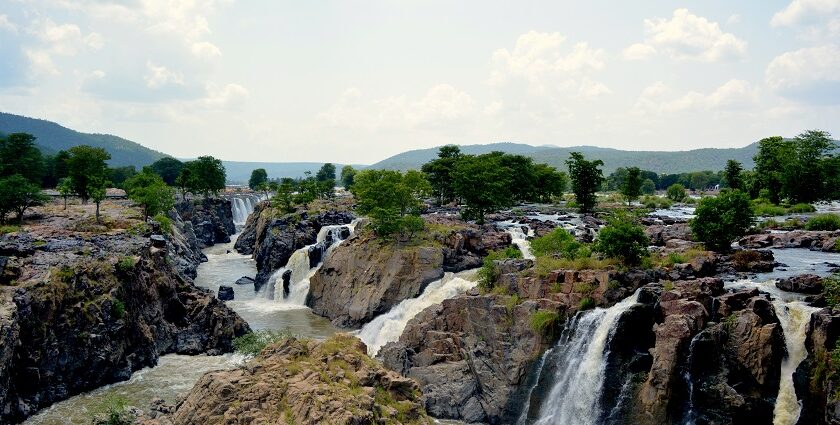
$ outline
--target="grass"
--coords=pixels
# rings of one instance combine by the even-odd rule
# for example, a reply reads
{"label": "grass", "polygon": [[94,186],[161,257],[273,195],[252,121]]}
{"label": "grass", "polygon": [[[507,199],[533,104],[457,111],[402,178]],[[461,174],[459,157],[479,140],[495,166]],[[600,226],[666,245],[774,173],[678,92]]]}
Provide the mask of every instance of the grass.
{"label": "grass", "polygon": [[542,257],[537,257],[535,262],[534,273],[539,277],[548,277],[553,271],[560,270],[584,270],[593,269],[597,270],[606,269],[617,264],[616,260],[604,259],[600,259],[593,256],[572,259],[558,258],[547,256]]}
{"label": "grass", "polygon": [[255,356],[267,346],[280,341],[292,337],[291,333],[287,331],[265,330],[254,331],[234,339],[233,343],[234,349],[238,352],[246,355]]}
{"label": "grass", "polygon": [[115,266],[118,272],[127,273],[134,269],[137,263],[137,261],[134,257],[130,256],[123,256],[118,261]]}
{"label": "grass", "polygon": [[4,225],[0,226],[0,234],[2,234],[13,233],[21,230],[21,227],[16,225]]}
{"label": "grass", "polygon": [[829,231],[840,230],[840,215],[831,213],[826,214],[821,214],[811,217],[805,224],[804,229],[818,231]]}
{"label": "grass", "polygon": [[586,310],[588,310],[596,307],[596,303],[594,299],[590,297],[585,297],[580,300],[579,304],[579,308],[581,311]]}
{"label": "grass", "polygon": [[836,275],[828,278],[823,279],[823,294],[825,298],[826,302],[829,307],[834,307],[840,304],[840,276]]}
{"label": "grass", "polygon": [[755,215],[760,216],[779,216],[784,215],[788,212],[785,208],[771,203],[761,202],[754,202],[753,208]]}
{"label": "grass", "polygon": [[158,214],[154,216],[153,220],[160,225],[161,232],[168,234],[172,234],[172,222],[170,218],[163,214]]}
{"label": "grass", "polygon": [[125,315],[126,309],[125,305],[122,301],[118,299],[114,299],[112,305],[112,314],[119,319],[122,319]]}
{"label": "grass", "polygon": [[816,209],[813,205],[805,203],[800,203],[790,206],[787,210],[788,213],[792,214],[811,213],[816,211]]}
{"label": "grass", "polygon": [[530,324],[535,333],[545,336],[549,336],[553,335],[559,324],[560,320],[560,316],[556,311],[542,310],[538,310],[531,315]]}

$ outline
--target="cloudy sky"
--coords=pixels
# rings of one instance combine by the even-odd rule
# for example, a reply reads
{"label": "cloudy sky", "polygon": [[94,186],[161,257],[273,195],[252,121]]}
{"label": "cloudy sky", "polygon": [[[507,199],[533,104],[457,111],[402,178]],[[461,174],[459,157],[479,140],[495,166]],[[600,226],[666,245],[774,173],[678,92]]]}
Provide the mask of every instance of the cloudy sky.
{"label": "cloudy sky", "polygon": [[379,0],[359,1],[153,0],[0,0],[0,107],[2,111],[48,119],[81,131],[112,133],[182,158],[208,153],[228,160],[373,162],[406,150],[449,143],[473,144],[509,141],[540,145],[592,145],[638,150],[679,150],[703,147],[739,147],[769,135],[792,136],[805,129],[820,128],[840,137],[840,0],[663,1],[624,2],[608,1]]}

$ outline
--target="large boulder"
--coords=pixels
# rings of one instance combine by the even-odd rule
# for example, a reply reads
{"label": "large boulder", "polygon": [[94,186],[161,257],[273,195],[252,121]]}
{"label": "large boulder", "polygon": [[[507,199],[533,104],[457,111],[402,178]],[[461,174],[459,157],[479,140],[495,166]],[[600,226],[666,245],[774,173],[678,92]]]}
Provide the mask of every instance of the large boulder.
{"label": "large boulder", "polygon": [[230,200],[214,198],[206,198],[199,200],[189,200],[176,203],[175,207],[181,218],[192,223],[193,230],[197,239],[202,247],[212,246],[216,243],[225,243],[230,242],[230,236],[236,232],[232,212]]}
{"label": "large boulder", "polygon": [[795,292],[809,294],[821,294],[823,287],[823,278],[812,274],[804,274],[778,280],[775,285],[779,289],[789,292]]}

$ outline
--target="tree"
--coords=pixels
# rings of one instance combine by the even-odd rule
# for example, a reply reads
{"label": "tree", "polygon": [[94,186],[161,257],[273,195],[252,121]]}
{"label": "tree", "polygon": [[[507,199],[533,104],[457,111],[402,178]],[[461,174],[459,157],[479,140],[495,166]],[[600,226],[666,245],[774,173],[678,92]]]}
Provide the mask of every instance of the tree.
{"label": "tree", "polygon": [[35,145],[36,138],[32,135],[27,133],[14,133],[9,135],[4,139],[0,137],[0,177],[18,175],[36,184],[41,185],[44,174],[44,161],[41,152]]}
{"label": "tree", "polygon": [[185,165],[180,171],[178,176],[175,181],[175,184],[181,192],[182,196],[182,200],[186,200],[186,194],[195,192],[197,184],[193,175],[193,168]]}
{"label": "tree", "polygon": [[182,191],[184,198],[187,192],[200,195],[207,197],[217,195],[219,191],[224,190],[226,178],[226,171],[222,161],[211,156],[202,156],[193,161],[189,161],[185,164],[176,180],[176,184]]}
{"label": "tree", "polygon": [[566,174],[562,172],[558,172],[555,168],[544,164],[534,164],[534,173],[536,178],[535,187],[533,191],[533,200],[539,202],[550,202],[553,197],[562,195],[566,188],[568,179]]}
{"label": "tree", "polygon": [[126,166],[113,168],[109,168],[109,178],[114,187],[124,188],[123,186],[125,182],[133,176],[137,174],[136,168],[132,165],[130,166]]}
{"label": "tree", "polygon": [[474,219],[479,224],[483,224],[485,214],[513,204],[513,196],[510,189],[511,170],[502,164],[501,155],[493,153],[476,156],[469,155],[460,157],[455,168],[452,172],[453,183],[452,187],[454,191],[462,200],[465,205],[461,213],[465,219]]}
{"label": "tree", "polygon": [[295,188],[293,182],[286,181],[279,184],[276,191],[277,193],[273,201],[279,203],[281,207],[285,213],[290,213],[294,211],[294,192]]}
{"label": "tree", "polygon": [[161,177],[165,183],[171,186],[176,186],[176,180],[184,167],[184,163],[172,157],[164,157],[149,165],[150,169]]}
{"label": "tree", "polygon": [[440,148],[438,152],[438,158],[427,163],[421,167],[421,171],[426,174],[426,177],[432,187],[434,195],[438,200],[438,204],[441,204],[454,201],[456,196],[455,189],[455,183],[453,174],[457,164],[462,156],[459,147],[454,145],[448,145]]}
{"label": "tree", "polygon": [[259,168],[253,170],[249,179],[248,186],[253,190],[257,190],[257,188],[264,184],[268,183],[268,178],[267,171],[263,168]]}
{"label": "tree", "polygon": [[793,203],[810,203],[824,198],[826,191],[821,164],[824,159],[837,148],[828,131],[810,130],[800,134],[789,142],[791,147],[786,150],[792,153],[787,159],[783,166],[783,175],[782,179],[784,195]]}
{"label": "tree", "polygon": [[69,155],[66,151],[62,150],[53,155],[44,157],[44,168],[43,187],[56,187],[61,179],[67,177],[67,166],[66,162]]}
{"label": "tree", "polygon": [[678,183],[670,185],[667,189],[666,194],[669,199],[675,202],[682,202],[687,196],[685,187]]}
{"label": "tree", "polygon": [[340,178],[342,185],[346,190],[350,190],[352,186],[354,181],[354,177],[357,172],[353,167],[349,165],[343,166],[341,171]]}
{"label": "tree", "polygon": [[656,190],[656,186],[655,182],[651,179],[649,178],[645,178],[643,182],[642,181],[641,192],[644,194],[648,195],[652,195],[654,194]]}
{"label": "tree", "polygon": [[598,167],[603,166],[603,161],[599,160],[587,161],[581,153],[573,151],[570,155],[570,159],[566,161],[569,168],[569,175],[571,179],[572,190],[575,195],[579,208],[582,213],[589,213],[593,211],[596,204],[596,192],[604,180],[602,170]]}
{"label": "tree", "polygon": [[708,197],[701,200],[695,211],[695,216],[690,223],[695,238],[705,244],[708,249],[719,251],[728,251],[731,247],[731,243],[739,237],[744,235],[752,223],[753,215],[749,197],[739,190],[723,189],[717,197]]}
{"label": "tree", "polygon": [[759,141],[758,153],[754,156],[755,168],[754,168],[760,190],[766,190],[772,203],[778,204],[782,196],[786,158],[792,157],[791,145],[782,138],[777,136],[763,139]]}
{"label": "tree", "polygon": [[647,248],[650,242],[643,229],[638,223],[626,214],[616,214],[609,219],[607,225],[599,231],[596,239],[593,245],[594,250],[603,254],[608,257],[618,259],[624,264],[630,266],[638,265],[643,257],[647,256],[648,253]]}
{"label": "tree", "polygon": [[69,149],[67,162],[68,174],[73,185],[73,191],[85,202],[91,198],[91,190],[95,187],[94,180],[98,184],[108,181],[106,179],[108,169],[105,161],[110,160],[110,154],[102,148],[93,147],[85,145],[79,145]]}
{"label": "tree", "polygon": [[90,178],[88,188],[90,198],[95,202],[95,215],[96,223],[101,224],[100,209],[100,205],[107,195],[107,188],[110,183],[103,177],[96,177]]}
{"label": "tree", "polygon": [[641,170],[637,167],[631,167],[627,169],[627,175],[621,187],[621,192],[627,201],[628,207],[632,201],[640,197],[642,190]]}
{"label": "tree", "polygon": [[334,187],[336,176],[336,168],[334,164],[330,163],[325,163],[319,170],[316,174],[315,178],[319,182],[330,182]]}
{"label": "tree", "polygon": [[16,213],[17,222],[21,222],[26,210],[31,207],[36,205],[40,205],[49,198],[42,194],[40,186],[32,182],[19,174],[0,178],[0,222],[5,223],[6,215],[11,212]]}
{"label": "tree", "polygon": [[385,237],[410,234],[423,229],[424,223],[420,215],[420,199],[415,195],[424,186],[428,187],[428,181],[424,184],[413,177],[408,178],[398,171],[388,170],[364,170],[356,174],[352,191],[357,201],[357,210],[371,218],[371,226],[378,235]]}
{"label": "tree", "polygon": [[536,196],[534,192],[537,184],[537,177],[534,170],[533,159],[520,155],[515,155],[505,154],[501,152],[494,152],[490,154],[498,156],[498,163],[510,172],[508,180],[509,188],[508,190],[514,202],[519,202],[533,200]]}
{"label": "tree", "polygon": [[128,196],[131,200],[142,206],[145,220],[160,213],[166,212],[174,206],[174,190],[166,184],[162,178],[150,169],[144,169],[141,173],[137,174],[127,181],[125,185]]}
{"label": "tree", "polygon": [[56,187],[57,191],[61,194],[64,202],[64,209],[67,210],[67,201],[69,196],[73,194],[73,183],[69,177],[63,177],[58,183]]}
{"label": "tree", "polygon": [[743,181],[742,176],[743,168],[740,162],[733,160],[728,160],[724,172],[724,179],[728,187],[732,189],[743,189]]}

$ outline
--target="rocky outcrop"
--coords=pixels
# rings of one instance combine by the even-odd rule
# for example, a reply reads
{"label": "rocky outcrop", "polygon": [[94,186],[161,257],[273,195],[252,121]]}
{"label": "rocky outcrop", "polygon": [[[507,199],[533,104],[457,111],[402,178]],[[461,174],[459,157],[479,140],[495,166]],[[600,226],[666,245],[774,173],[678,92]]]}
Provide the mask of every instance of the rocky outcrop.
{"label": "rocky outcrop", "polygon": [[763,233],[750,235],[746,236],[739,240],[738,244],[743,247],[756,249],[761,248],[807,248],[813,250],[820,251],[833,252],[837,251],[838,241],[840,237],[840,231],[818,231],[794,230],[794,231],[778,233]]}
{"label": "rocky outcrop", "polygon": [[43,407],[84,391],[128,378],[133,371],[155,364],[160,355],[166,353],[198,354],[204,353],[216,354],[232,350],[232,339],[248,331],[248,325],[207,290],[195,287],[178,269],[171,259],[175,237],[183,238],[176,225],[164,248],[155,248],[149,238],[124,232],[93,235],[84,238],[50,229],[50,223],[38,223],[38,233],[21,232],[3,236],[0,242],[10,264],[14,264],[16,272],[14,286],[0,287],[0,359],[5,360],[0,367],[0,423],[16,423]]}
{"label": "rocky outcrop", "polygon": [[255,205],[253,213],[249,215],[234,245],[234,249],[241,254],[246,255],[253,255],[256,248],[258,235],[264,231],[267,223],[274,218],[274,214],[264,213],[262,212],[270,207],[270,201],[261,201]]}
{"label": "rocky outcrop", "polygon": [[419,389],[415,382],[385,369],[366,355],[366,347],[355,337],[340,335],[320,343],[309,340],[288,339],[264,349],[259,355],[242,367],[229,371],[210,372],[201,378],[184,400],[175,407],[173,413],[139,421],[145,425],[194,425],[242,423],[349,424],[431,424],[432,420],[426,415],[418,401]]}
{"label": "rocky outcrop", "polygon": [[808,354],[807,358],[799,365],[794,376],[794,382],[797,398],[804,401],[797,425],[816,424],[840,424],[840,376],[838,372],[840,365],[835,357],[840,355],[840,351],[837,347],[840,340],[840,309],[824,308],[813,313],[808,326],[805,344]]}
{"label": "rocky outcrop", "polygon": [[802,275],[795,276],[778,280],[775,284],[776,287],[787,292],[795,292],[807,294],[818,294],[822,293],[823,287],[823,278],[812,274],[804,274]]}
{"label": "rocky outcrop", "polygon": [[[645,233],[650,239],[652,245],[661,246],[665,246],[671,241],[693,241],[691,227],[686,223],[678,223],[669,225],[665,224],[653,224],[645,227]],[[673,244],[676,242],[671,242]]]}
{"label": "rocky outcrop", "polygon": [[219,243],[225,243],[230,242],[230,236],[236,232],[232,213],[231,200],[215,198],[205,198],[200,200],[189,200],[176,203],[175,208],[182,220],[191,222],[193,232],[200,246],[204,248]]}

